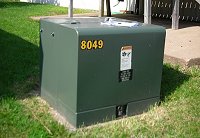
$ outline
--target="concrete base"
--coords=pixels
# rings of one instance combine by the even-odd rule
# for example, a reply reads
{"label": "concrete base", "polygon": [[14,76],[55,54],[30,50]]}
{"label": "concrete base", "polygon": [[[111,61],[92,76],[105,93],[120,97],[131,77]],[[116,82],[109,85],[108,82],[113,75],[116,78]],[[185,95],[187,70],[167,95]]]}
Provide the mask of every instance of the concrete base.
{"label": "concrete base", "polygon": [[195,65],[200,65],[200,26],[191,26],[193,27],[182,28],[178,30],[167,29],[166,32],[165,52],[165,61],[168,62],[178,64],[189,67]]}

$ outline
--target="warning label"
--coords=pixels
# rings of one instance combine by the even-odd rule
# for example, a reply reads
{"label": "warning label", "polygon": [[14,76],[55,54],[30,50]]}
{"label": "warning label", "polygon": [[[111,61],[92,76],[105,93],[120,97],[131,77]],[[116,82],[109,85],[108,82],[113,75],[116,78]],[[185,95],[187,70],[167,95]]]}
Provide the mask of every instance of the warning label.
{"label": "warning label", "polygon": [[125,81],[132,80],[132,78],[133,70],[131,69],[127,70],[124,70],[119,72],[119,82],[124,82]]}
{"label": "warning label", "polygon": [[132,60],[131,62],[132,58],[132,46],[124,46],[121,48],[120,57],[120,71],[127,70],[131,69]]}

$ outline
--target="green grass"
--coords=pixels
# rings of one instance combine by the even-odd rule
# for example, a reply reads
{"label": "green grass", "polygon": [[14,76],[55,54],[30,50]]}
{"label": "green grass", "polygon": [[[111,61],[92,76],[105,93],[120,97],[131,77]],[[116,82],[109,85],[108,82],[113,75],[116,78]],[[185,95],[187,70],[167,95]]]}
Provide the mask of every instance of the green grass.
{"label": "green grass", "polygon": [[[37,96],[38,93],[39,83],[39,22],[31,20],[29,16],[51,15],[62,14],[66,13],[67,9],[50,5],[46,5],[23,3],[11,3],[0,2],[0,138],[12,137],[86,137],[187,137],[191,137],[195,138],[199,137],[200,131],[200,69],[195,67],[187,69],[175,66],[168,65],[164,65],[163,70],[162,87],[161,89],[162,99],[161,105],[152,107],[149,111],[140,115],[126,118],[101,124],[86,128],[79,129],[76,131],[72,132],[66,129],[55,121],[50,114],[48,105]],[[84,10],[74,10],[77,12],[89,12]]]}

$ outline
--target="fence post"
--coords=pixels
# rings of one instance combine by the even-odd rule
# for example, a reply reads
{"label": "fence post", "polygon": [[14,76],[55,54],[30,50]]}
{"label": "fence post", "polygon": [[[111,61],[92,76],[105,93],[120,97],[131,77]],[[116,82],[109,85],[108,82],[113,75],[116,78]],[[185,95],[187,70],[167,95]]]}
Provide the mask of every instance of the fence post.
{"label": "fence post", "polygon": [[151,4],[152,0],[144,0],[144,23],[149,24],[151,24]]}
{"label": "fence post", "polygon": [[110,0],[106,0],[106,4],[107,12],[107,17],[111,17],[111,11],[110,4]]}
{"label": "fence post", "polygon": [[99,17],[103,17],[104,15],[104,0],[99,0]]}
{"label": "fence post", "polygon": [[172,15],[172,29],[177,30],[179,27],[179,4],[180,0],[173,0],[173,4]]}

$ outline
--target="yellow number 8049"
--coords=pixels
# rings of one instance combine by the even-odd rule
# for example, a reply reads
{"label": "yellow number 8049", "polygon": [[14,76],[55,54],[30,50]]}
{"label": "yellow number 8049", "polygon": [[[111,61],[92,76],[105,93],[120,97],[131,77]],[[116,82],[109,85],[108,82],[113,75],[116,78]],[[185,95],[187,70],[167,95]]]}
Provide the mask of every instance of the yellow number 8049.
{"label": "yellow number 8049", "polygon": [[83,40],[82,39],[80,48],[83,50],[100,49],[102,49],[104,45],[104,44],[103,40]]}

